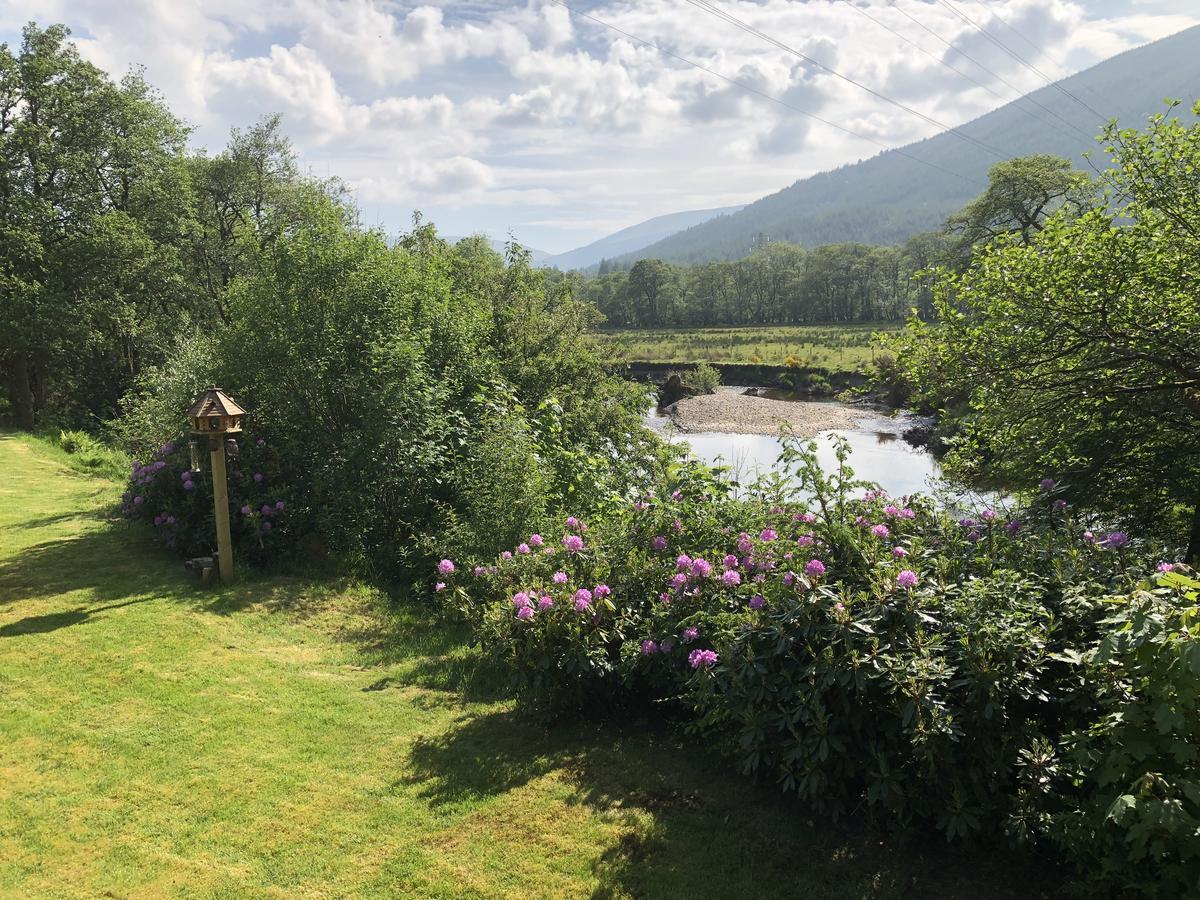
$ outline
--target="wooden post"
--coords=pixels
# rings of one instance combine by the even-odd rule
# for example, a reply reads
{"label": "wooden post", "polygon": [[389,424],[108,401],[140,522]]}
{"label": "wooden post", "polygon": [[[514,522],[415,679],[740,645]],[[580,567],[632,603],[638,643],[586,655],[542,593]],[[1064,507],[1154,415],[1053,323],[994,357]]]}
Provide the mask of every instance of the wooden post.
{"label": "wooden post", "polygon": [[230,525],[224,436],[209,438],[215,515],[218,549],[218,569],[220,578],[223,583],[231,583],[233,579],[233,560]]}

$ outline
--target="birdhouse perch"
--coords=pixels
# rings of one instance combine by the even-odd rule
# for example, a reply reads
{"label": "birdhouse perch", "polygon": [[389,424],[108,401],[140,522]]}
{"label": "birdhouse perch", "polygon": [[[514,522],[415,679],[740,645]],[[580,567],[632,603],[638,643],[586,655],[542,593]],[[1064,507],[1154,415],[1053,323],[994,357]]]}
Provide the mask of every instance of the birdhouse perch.
{"label": "birdhouse perch", "polygon": [[[228,583],[233,579],[233,564],[226,468],[226,452],[236,456],[237,448],[233,435],[242,432],[242,421],[247,413],[220,388],[213,386],[201,392],[186,413],[193,435],[206,437],[211,460],[215,518],[218,548],[217,557],[218,571],[222,581]],[[192,466],[195,471],[199,468],[198,448],[192,440]]]}

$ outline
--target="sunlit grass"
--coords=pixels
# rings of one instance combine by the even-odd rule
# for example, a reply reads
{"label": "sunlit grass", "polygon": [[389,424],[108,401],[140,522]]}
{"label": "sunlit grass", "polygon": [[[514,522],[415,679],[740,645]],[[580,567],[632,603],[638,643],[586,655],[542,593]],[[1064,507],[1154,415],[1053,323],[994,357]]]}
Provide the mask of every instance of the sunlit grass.
{"label": "sunlit grass", "polygon": [[739,364],[794,365],[829,369],[833,371],[853,371],[867,369],[879,352],[879,342],[873,337],[878,333],[898,330],[899,326],[891,324],[869,325],[835,326],[785,326],[676,329],[634,329],[599,331],[594,336],[609,352],[629,362],[682,363],[701,362]]}
{"label": "sunlit grass", "polygon": [[120,490],[115,484],[75,473],[39,442],[0,434],[0,896],[238,897],[411,896],[425,897],[1031,897],[1024,873],[1007,871],[1007,860],[950,853],[940,843],[907,845],[833,827],[768,786],[757,789],[653,716],[545,730],[517,716],[481,658],[427,608],[389,609],[377,592],[361,585],[251,575],[229,590],[202,587],[144,534],[109,520],[106,511]]}

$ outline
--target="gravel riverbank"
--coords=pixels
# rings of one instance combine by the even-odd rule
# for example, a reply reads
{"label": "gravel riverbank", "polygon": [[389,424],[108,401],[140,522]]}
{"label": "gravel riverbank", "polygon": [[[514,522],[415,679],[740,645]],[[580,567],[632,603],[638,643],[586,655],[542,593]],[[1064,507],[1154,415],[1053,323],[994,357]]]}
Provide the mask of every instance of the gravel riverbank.
{"label": "gravel riverbank", "polygon": [[682,399],[663,410],[682,432],[718,432],[748,434],[781,435],[784,423],[790,426],[790,434],[800,438],[810,438],[825,430],[854,428],[858,422],[872,418],[870,413],[831,403],[783,401],[748,395],[729,390],[721,390],[714,394]]}

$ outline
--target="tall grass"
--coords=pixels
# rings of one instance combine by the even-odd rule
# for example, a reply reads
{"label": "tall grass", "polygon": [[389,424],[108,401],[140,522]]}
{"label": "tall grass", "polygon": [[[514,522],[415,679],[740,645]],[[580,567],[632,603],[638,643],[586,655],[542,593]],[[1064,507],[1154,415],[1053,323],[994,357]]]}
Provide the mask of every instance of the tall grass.
{"label": "tall grass", "polygon": [[880,349],[876,334],[896,330],[897,325],[863,325],[734,327],[683,329],[633,329],[597,331],[593,336],[608,353],[629,362],[678,363],[700,363],[788,365],[825,368],[834,371],[862,371],[868,369]]}

